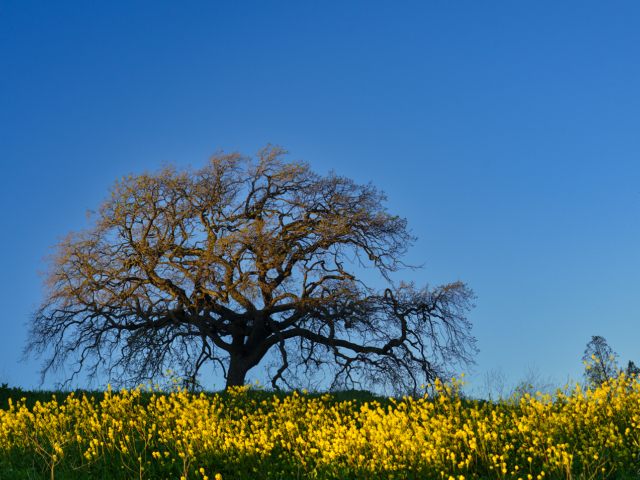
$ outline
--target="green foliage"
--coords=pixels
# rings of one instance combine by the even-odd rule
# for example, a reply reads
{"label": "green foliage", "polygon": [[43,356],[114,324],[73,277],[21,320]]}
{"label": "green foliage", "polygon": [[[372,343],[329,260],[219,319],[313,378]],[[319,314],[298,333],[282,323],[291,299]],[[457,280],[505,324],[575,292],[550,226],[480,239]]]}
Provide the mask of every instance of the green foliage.
{"label": "green foliage", "polygon": [[636,377],[640,376],[640,368],[637,367],[633,361],[629,361],[628,364],[627,368],[625,370],[625,374],[629,376],[634,376]]}

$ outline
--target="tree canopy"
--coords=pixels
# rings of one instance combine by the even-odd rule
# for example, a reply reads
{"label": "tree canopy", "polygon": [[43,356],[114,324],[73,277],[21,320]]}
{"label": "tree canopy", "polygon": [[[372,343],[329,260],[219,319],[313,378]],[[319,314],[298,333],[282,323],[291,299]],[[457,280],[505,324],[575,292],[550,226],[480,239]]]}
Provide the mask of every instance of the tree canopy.
{"label": "tree canopy", "polygon": [[[296,387],[301,381],[314,382],[329,378],[331,388],[372,387],[413,390],[421,384],[450,374],[453,365],[470,365],[477,351],[466,314],[473,306],[473,291],[460,281],[435,287],[392,281],[390,274],[408,266],[400,260],[414,241],[403,218],[389,214],[383,205],[387,196],[370,184],[360,185],[331,171],[326,177],[313,172],[305,161],[284,162],[284,149],[268,145],[253,158],[234,153],[216,152],[200,170],[164,163],[159,171],[127,176],[116,182],[97,210],[89,213],[91,227],[60,239],[46,259],[43,301],[31,315],[24,356],[45,357],[40,375],[63,369],[70,361],[74,366],[68,383],[84,368],[92,378],[101,372],[125,385],[157,378],[168,365],[178,365],[193,383],[205,363],[221,369],[228,386],[243,385],[248,371],[259,364],[271,350],[275,359],[270,372],[272,386]],[[355,266],[371,268],[380,273],[384,286],[376,289],[354,274]]]}
{"label": "tree canopy", "polygon": [[640,370],[633,361],[629,360],[626,368],[622,369],[618,368],[618,356],[607,343],[606,339],[601,336],[592,336],[592,340],[588,343],[583,356],[583,363],[588,364],[588,368],[585,372],[585,379],[590,383],[597,385],[601,385],[613,378],[617,377],[621,372],[628,376],[640,376]]}
{"label": "tree canopy", "polygon": [[618,356],[607,343],[605,338],[601,336],[592,336],[592,340],[587,345],[583,357],[583,362],[589,364],[589,368],[585,372],[585,377],[588,382],[598,385],[601,385],[613,378],[618,376],[617,358]]}

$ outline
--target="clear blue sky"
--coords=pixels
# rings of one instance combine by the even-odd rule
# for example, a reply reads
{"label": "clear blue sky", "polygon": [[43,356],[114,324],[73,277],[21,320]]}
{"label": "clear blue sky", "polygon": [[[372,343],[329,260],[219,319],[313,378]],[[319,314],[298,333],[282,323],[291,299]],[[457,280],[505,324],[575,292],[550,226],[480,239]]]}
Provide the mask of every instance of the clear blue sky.
{"label": "clear blue sky", "polygon": [[418,241],[406,260],[426,267],[403,278],[433,284],[462,280],[475,290],[477,308],[469,314],[480,347],[476,376],[499,365],[515,382],[533,361],[544,375],[580,379],[582,352],[592,335],[603,335],[625,364],[630,358],[640,364],[640,5],[636,2],[84,2],[32,2],[0,1],[0,192],[2,228],[0,239],[2,330],[0,337],[0,370],[13,385],[36,386],[39,362],[15,363],[26,340],[24,322],[41,296],[40,260],[59,235],[85,227],[85,211],[96,206],[114,180],[127,173],[156,169],[163,159],[198,167],[217,149],[253,154],[265,143],[280,144],[291,152],[290,159],[305,159],[321,174],[332,169],[361,183],[370,181],[389,195],[389,212],[406,217]]}

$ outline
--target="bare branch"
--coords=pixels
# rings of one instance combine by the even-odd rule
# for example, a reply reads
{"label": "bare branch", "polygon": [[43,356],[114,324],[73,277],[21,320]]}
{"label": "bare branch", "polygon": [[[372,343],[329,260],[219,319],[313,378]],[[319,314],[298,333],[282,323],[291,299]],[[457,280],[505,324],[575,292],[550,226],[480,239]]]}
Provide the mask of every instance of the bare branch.
{"label": "bare branch", "polygon": [[[435,288],[391,284],[389,274],[407,266],[400,260],[415,240],[407,230],[407,220],[388,214],[383,204],[387,197],[370,184],[359,185],[332,172],[323,177],[313,172],[304,161],[285,163],[283,148],[268,145],[254,159],[235,153],[216,152],[200,170],[165,164],[157,171],[124,177],[111,187],[110,193],[91,215],[92,228],[61,238],[46,261],[43,302],[31,317],[25,355],[46,356],[41,373],[60,372],[70,360],[75,365],[69,382],[84,368],[94,378],[101,372],[135,384],[156,377],[169,365],[179,364],[192,387],[204,364],[222,367],[228,386],[244,384],[246,375],[273,348],[282,360],[271,382],[292,386],[297,375],[332,375],[332,385],[365,385],[414,390],[419,383],[447,374],[454,364],[472,364],[476,343],[465,315],[472,307],[473,292],[460,282]],[[377,293],[349,270],[354,263],[375,268],[387,279],[389,287]]]}

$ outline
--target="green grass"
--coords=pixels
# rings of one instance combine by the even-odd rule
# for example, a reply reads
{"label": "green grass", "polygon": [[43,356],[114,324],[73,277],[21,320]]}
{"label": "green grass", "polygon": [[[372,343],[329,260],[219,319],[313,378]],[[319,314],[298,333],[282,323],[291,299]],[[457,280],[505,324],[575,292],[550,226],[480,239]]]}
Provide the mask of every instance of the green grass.
{"label": "green grass", "polygon": [[[70,452],[67,462],[59,466],[54,476],[48,469],[46,458],[32,449],[15,452],[7,458],[0,457],[0,480],[34,479],[41,480],[52,478],[60,479],[81,480],[96,478],[113,479],[143,478],[147,479],[166,478],[166,468],[163,475],[150,470],[141,475],[136,470],[136,455],[121,457],[106,453],[99,462],[84,464],[81,454]],[[269,454],[258,457],[255,453],[228,457],[221,451],[215,450],[208,453],[206,459],[208,471],[221,472],[224,480],[235,480],[271,478],[316,478],[305,474],[292,455],[279,459]],[[0,409],[6,410],[19,401],[31,412],[38,401],[42,404],[49,402],[55,397],[58,405],[63,405],[72,392],[76,398],[96,399],[91,403],[97,407],[96,414],[100,415],[100,402],[105,399],[105,392],[101,390],[54,391],[50,390],[24,390],[0,384]],[[276,391],[253,387],[241,395],[233,396],[224,391],[204,391],[204,395],[211,397],[216,395],[226,404],[233,405],[233,412],[229,409],[229,415],[242,417],[262,402],[273,400],[274,396],[282,400],[292,395],[292,391]],[[397,409],[403,398],[392,399],[363,390],[330,391],[331,400],[322,399],[330,404],[352,403],[346,408],[356,410],[366,403],[378,402],[385,411],[389,407]],[[461,400],[458,407],[477,409],[485,404],[500,415],[520,406],[502,403],[498,405],[476,400]],[[332,468],[330,472],[321,470],[313,471],[319,478],[359,478],[356,470],[340,470],[332,463],[325,468]],[[140,396],[136,397],[136,404],[146,407],[150,402],[152,396],[169,395],[169,392],[147,391],[140,389]],[[635,471],[636,467],[620,470],[607,477],[612,480],[629,480],[640,477]],[[394,479],[431,479],[416,472],[398,471]],[[485,472],[477,471],[472,477],[477,480],[485,480],[491,478],[506,480],[517,480],[518,476],[486,476]],[[250,473],[253,465],[260,465],[265,470],[246,476],[238,471],[245,470]],[[327,393],[312,392],[303,394],[308,399],[323,397]],[[575,480],[595,480],[606,476],[587,477],[575,476]],[[179,470],[177,463],[169,478],[180,479],[174,473]],[[374,478],[393,478],[388,472]],[[281,468],[288,473],[284,476],[275,472]],[[189,479],[202,479],[201,475],[189,475]],[[73,429],[63,426],[62,431],[73,433]],[[543,480],[552,480],[556,478],[550,475]],[[13,437],[22,438],[21,432]],[[55,442],[60,437],[56,433]],[[145,457],[144,448],[141,455]]]}
{"label": "green grass", "polygon": [[[9,406],[9,399],[15,402],[24,398],[26,407],[31,411],[37,402],[45,403],[52,400],[54,396],[61,405],[72,392],[76,398],[82,398],[83,394],[88,398],[94,398],[98,402],[102,401],[106,389],[92,390],[78,389],[73,391],[63,390],[24,390],[18,387],[10,387],[5,383],[0,385],[0,409],[7,410]],[[390,397],[380,396],[365,390],[357,390],[332,391],[328,393],[333,397],[332,402],[339,403],[346,401],[351,401],[358,405],[362,405],[367,402],[376,401],[385,407],[394,405]],[[275,396],[282,399],[289,396],[294,392],[282,390],[278,391],[266,389],[252,389],[246,393],[250,400],[260,401],[271,399]],[[160,393],[156,391],[152,392],[143,391],[141,395],[141,405],[147,406],[152,395],[169,395],[168,391]],[[228,400],[228,395],[225,390],[215,391],[205,391],[201,392],[210,397],[217,395],[223,400]],[[309,392],[304,395],[310,398],[318,398],[326,394],[326,392]]]}

